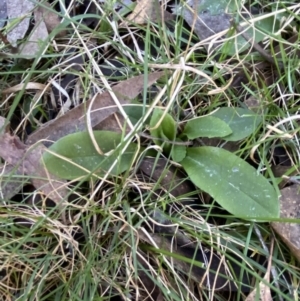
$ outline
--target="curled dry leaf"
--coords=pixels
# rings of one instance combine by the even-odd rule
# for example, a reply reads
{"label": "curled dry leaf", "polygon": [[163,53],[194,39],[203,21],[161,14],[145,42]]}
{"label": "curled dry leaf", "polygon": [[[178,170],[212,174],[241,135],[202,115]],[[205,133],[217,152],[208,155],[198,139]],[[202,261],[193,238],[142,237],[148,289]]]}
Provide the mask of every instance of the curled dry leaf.
{"label": "curled dry leaf", "polygon": [[[104,130],[117,132],[121,133],[123,132],[123,128],[125,124],[125,119],[122,114],[118,113],[115,113],[104,120],[94,127],[94,130]],[[126,127],[125,132],[128,133],[129,133],[130,129],[129,127]]]}
{"label": "curled dry leaf", "polygon": [[295,223],[279,222],[272,222],[271,224],[274,230],[279,234],[282,239],[290,249],[300,263],[300,235],[299,237],[300,229],[300,224],[296,222],[296,218],[299,222],[300,216],[300,195],[299,191],[300,187],[299,185],[292,185],[281,190],[280,207],[280,217],[282,218],[295,219]]}
{"label": "curled dry leaf", "polygon": [[[23,173],[22,168],[15,168],[14,166],[7,164],[0,164],[0,199],[7,200],[9,199],[19,192],[27,180]],[[9,124],[6,124],[6,119],[1,116],[0,117],[0,129],[2,129],[5,125],[7,126],[0,132],[7,133],[9,132]]]}
{"label": "curled dry leaf", "polygon": [[26,56],[23,58],[27,58],[27,56],[29,56],[28,58],[32,59],[32,57],[36,55],[43,50],[44,46],[44,44],[48,36],[48,33],[47,28],[43,20],[37,18],[38,15],[36,10],[34,11],[35,25],[27,41],[27,42],[20,46],[20,54]]}
{"label": "curled dry leaf", "polygon": [[[69,111],[65,114],[54,120],[50,121],[29,136],[26,143],[28,144],[32,144],[44,139],[55,141],[69,134],[87,129],[86,113],[87,108],[91,107],[89,118],[91,127],[95,126],[108,117],[118,111],[118,107],[108,91],[96,96],[87,102],[80,105]],[[140,75],[121,82],[112,88],[113,91],[116,95],[120,104],[124,104],[129,103],[131,99],[135,98],[144,88],[144,75]],[[162,76],[165,72],[155,72],[148,75],[148,80],[147,85],[150,86]],[[45,145],[49,145],[49,143],[44,142]]]}
{"label": "curled dry leaf", "polygon": [[[173,11],[176,14],[181,14],[185,20],[194,31],[201,40],[205,40],[209,38],[215,42],[212,44],[206,43],[205,47],[209,49],[211,47],[215,48],[222,42],[216,42],[214,38],[215,38],[217,34],[226,30],[230,27],[230,22],[231,16],[225,12],[225,8],[223,11],[224,1],[216,5],[212,4],[208,5],[207,9],[203,10],[203,5],[204,5],[209,2],[207,1],[203,4],[203,1],[195,0],[189,0],[183,8],[176,6]],[[218,13],[212,12],[209,10],[218,10]]]}
{"label": "curled dry leaf", "polygon": [[137,0],[137,3],[134,9],[134,10],[127,18],[128,21],[133,21],[137,24],[142,24],[147,23],[147,19],[149,19],[151,15],[152,10],[154,5],[159,5],[157,1],[155,0]]}
{"label": "curled dry leaf", "polygon": [[[46,196],[54,201],[60,210],[64,209],[66,205],[66,201],[68,192],[66,186],[66,182],[61,181],[48,173],[46,169],[42,164],[41,159],[46,147],[40,144],[31,146],[23,144],[17,136],[12,136],[8,133],[5,133],[0,136],[0,156],[9,164],[17,168],[19,173],[28,175],[36,189],[42,191]],[[86,127],[86,120],[85,116],[86,110],[86,104],[82,104],[56,120],[50,122],[30,136],[27,143],[34,143],[46,138],[56,140],[66,135],[77,131],[82,130]],[[101,95],[97,96],[93,104],[91,120],[92,126],[94,126],[118,110],[108,91]],[[120,83],[113,90],[119,97],[120,103],[125,103],[130,99],[134,98],[143,90],[144,84],[144,76],[141,75]],[[148,85],[152,84],[163,75],[163,72],[157,72],[148,75]],[[88,104],[89,105],[93,101],[89,101]],[[75,124],[74,120],[79,120]],[[94,112],[98,109],[101,111]],[[10,195],[10,191],[6,192]],[[62,216],[65,219],[64,213]]]}
{"label": "curled dry leaf", "polygon": [[[8,32],[7,37],[8,41],[10,42],[12,46],[17,46],[17,40],[22,39],[25,35],[28,29],[30,20],[30,14],[34,7],[34,2],[30,0],[10,0],[8,1],[7,2],[7,13],[9,21],[10,24],[7,27],[12,29]],[[17,19],[18,21],[18,17],[21,21],[19,22],[14,26],[12,26]]]}
{"label": "curled dry leaf", "polygon": [[[51,11],[51,7],[49,3],[47,2],[43,2],[43,6],[40,6],[36,9],[35,14],[35,21],[37,22],[42,21],[45,23],[47,30],[49,34],[53,32],[59,25],[61,21],[61,20],[57,13],[53,11]],[[61,31],[61,30],[56,33],[56,37],[62,37],[66,34],[66,30]]]}
{"label": "curled dry leaf", "polygon": [[[34,8],[34,4],[32,1],[24,0],[12,0],[7,3],[8,18],[14,21],[16,17],[17,18],[23,19],[15,26],[9,32],[7,36],[8,40],[15,47],[17,43],[17,40],[22,39],[25,35],[29,25],[31,11],[34,10],[34,16],[35,25],[30,34],[26,42],[19,47],[19,53],[25,56],[24,58],[31,58],[43,50],[44,44],[48,38],[49,34],[60,24],[60,19],[57,13],[51,11],[49,3],[43,1],[43,6],[39,6]],[[57,31],[56,36],[61,36],[65,35],[65,31]],[[27,14],[28,16],[24,18]]]}
{"label": "curled dry leaf", "polygon": [[126,18],[127,22],[122,23],[124,24],[128,24],[130,20],[131,21],[137,24],[144,24],[148,22],[149,20],[153,22],[157,22],[162,20],[166,21],[174,18],[171,14],[166,11],[162,11],[162,9],[158,1],[159,0],[137,0],[137,3],[135,7],[133,12]]}
{"label": "curled dry leaf", "polygon": [[[46,196],[53,200],[62,212],[65,206],[65,201],[67,198],[67,194],[66,183],[59,180],[54,177],[49,175],[41,162],[42,155],[46,148],[42,145],[28,146],[22,143],[18,137],[12,136],[8,133],[0,135],[0,156],[9,164],[17,168],[19,172],[23,173],[31,177],[32,183],[36,189],[42,191]],[[62,215],[63,219],[64,215]]]}
{"label": "curled dry leaf", "polygon": [[46,85],[35,82],[29,82],[25,84],[25,83],[18,84],[14,86],[3,90],[2,93],[6,94],[13,93],[17,92],[24,89],[27,90],[43,90],[47,88],[47,86]]}
{"label": "curled dry leaf", "polygon": [[1,164],[0,167],[0,199],[7,200],[8,200],[18,193],[28,180],[28,177],[24,176],[21,168],[16,169],[14,166],[5,164]]}

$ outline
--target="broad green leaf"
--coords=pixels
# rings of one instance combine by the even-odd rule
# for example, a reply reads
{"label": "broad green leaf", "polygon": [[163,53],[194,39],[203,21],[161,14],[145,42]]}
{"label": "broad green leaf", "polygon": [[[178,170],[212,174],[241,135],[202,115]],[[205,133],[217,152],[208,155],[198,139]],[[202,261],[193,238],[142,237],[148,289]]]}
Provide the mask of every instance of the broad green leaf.
{"label": "broad green leaf", "polygon": [[171,141],[175,139],[176,133],[176,123],[175,121],[170,114],[167,113],[160,124],[157,128],[155,128],[162,117],[164,113],[164,111],[160,109],[156,108],[153,112],[152,117],[150,121],[150,127],[155,129],[150,130],[151,134],[156,137],[159,138],[164,138],[162,137],[161,137],[161,133]]}
{"label": "broad green leaf", "polygon": [[241,108],[223,107],[218,110],[211,115],[220,119],[227,123],[232,130],[232,134],[221,138],[227,141],[237,141],[245,138],[252,134],[258,127],[262,120],[260,116],[256,114],[252,111],[248,109]]}
{"label": "broad green leaf", "polygon": [[223,149],[219,148],[204,146],[206,147],[188,148],[186,157],[181,162],[182,165],[193,183],[201,189],[209,194],[225,209],[233,215],[247,219],[258,219],[279,218],[279,202],[277,194],[275,190],[268,180],[256,171],[253,167],[237,156]]}
{"label": "broad green leaf", "polygon": [[[159,109],[155,109],[153,112],[150,122],[150,132],[153,137],[158,138],[162,138],[162,125],[158,126],[157,125],[162,116],[163,112],[163,111]],[[154,140],[154,141],[157,145],[161,145],[162,143],[162,142],[158,140]]]}
{"label": "broad green leaf", "polygon": [[[124,110],[128,116],[133,125],[137,124],[137,123],[143,116],[143,115],[147,109],[147,108],[145,109],[140,102],[136,101],[131,101],[133,102],[129,105],[123,106]],[[150,117],[149,120],[146,121],[146,123],[149,123],[150,121]]]}
{"label": "broad green leaf", "polygon": [[[43,160],[49,172],[63,179],[73,179],[84,176],[88,176],[92,172],[100,176],[104,176],[117,158],[119,160],[113,169],[111,175],[117,175],[129,169],[130,168],[133,157],[137,150],[137,144],[132,143],[128,146],[125,152],[121,155],[122,147],[116,148],[122,140],[122,134],[109,131],[93,131],[95,138],[100,148],[104,155],[100,155],[96,150],[93,144],[88,132],[78,132],[64,137],[60,139],[49,148],[49,150],[62,157],[60,158],[49,152],[45,152],[43,156]],[[107,156],[104,154],[114,150],[116,150]],[[86,169],[86,171],[73,164],[76,164]]]}
{"label": "broad green leaf", "polygon": [[166,141],[171,140],[169,141],[174,141],[176,136],[176,123],[175,121],[170,114],[167,113],[164,117],[159,126],[157,127],[158,122],[160,121],[164,113],[164,111],[156,108],[153,112],[150,122],[150,132],[152,136],[160,139],[154,139],[154,141],[157,145],[162,146],[163,146],[164,151],[168,153],[171,151],[171,144],[169,143],[164,142],[164,140]]}
{"label": "broad green leaf", "polygon": [[[184,145],[182,145],[174,144],[172,148],[171,153],[172,159],[176,162],[180,162],[184,159],[186,155],[187,147]],[[178,138],[177,137],[176,142],[182,142],[182,140]]]}
{"label": "broad green leaf", "polygon": [[187,121],[182,134],[186,135],[189,139],[193,139],[201,137],[206,137],[210,138],[217,137],[222,137],[227,136],[232,133],[232,132],[231,128],[227,125],[227,123],[216,117],[212,116],[206,116],[198,118],[197,118]]}
{"label": "broad green leaf", "polygon": [[161,137],[160,139],[162,140],[155,140],[155,141],[157,145],[161,145],[165,153],[169,154],[171,152],[172,148],[172,146],[173,144],[166,141],[169,141],[169,138],[165,135],[163,131],[161,133]]}

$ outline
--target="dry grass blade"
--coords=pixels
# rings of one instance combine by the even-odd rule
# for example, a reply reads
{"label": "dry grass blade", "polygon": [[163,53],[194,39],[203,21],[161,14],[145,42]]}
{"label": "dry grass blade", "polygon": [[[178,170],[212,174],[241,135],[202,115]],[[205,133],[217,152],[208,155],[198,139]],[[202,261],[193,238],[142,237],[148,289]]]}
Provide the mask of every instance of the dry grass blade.
{"label": "dry grass blade", "polygon": [[[39,145],[30,147],[22,143],[18,137],[6,133],[0,136],[0,156],[9,164],[18,168],[18,170],[31,177],[31,180],[36,189],[42,191],[44,194],[55,202],[59,209],[63,211],[67,194],[66,183],[63,182],[48,174],[46,170],[40,161],[43,153],[46,149],[43,145]],[[63,214],[62,218],[65,219]]]}
{"label": "dry grass blade", "polygon": [[[163,189],[162,190],[169,193],[175,197],[179,197],[191,193],[195,190],[192,184],[188,181],[186,181],[184,175],[177,169],[173,166],[168,166],[168,160],[162,158],[156,161],[156,158],[144,158],[140,164],[139,169],[146,175],[156,182],[160,184],[159,190]],[[182,201],[187,205],[190,201]]]}
{"label": "dry grass blade", "polygon": [[[259,292],[258,289],[254,289],[247,297],[245,300],[246,301],[257,301],[255,300],[264,301],[273,301],[271,294],[270,286],[264,283],[265,282],[260,282],[259,285]],[[263,279],[268,283],[270,283],[270,274],[272,263],[272,257],[270,256],[268,261],[268,265],[266,273]],[[271,249],[273,249],[273,240],[272,243]]]}
{"label": "dry grass blade", "polygon": [[[54,12],[50,10],[51,7],[49,3],[45,1],[43,4],[45,6],[40,6],[37,8],[35,13],[36,15],[35,17],[38,21],[43,20],[47,28],[49,34],[58,27],[61,21],[61,18]],[[61,30],[55,35],[58,37],[63,37],[66,33],[66,31],[65,30],[61,31]]]}
{"label": "dry grass blade", "polygon": [[143,288],[145,291],[146,295],[143,300],[147,301],[154,300],[160,300],[161,296],[161,291],[157,285],[155,285],[154,281],[148,275],[145,270],[149,273],[151,273],[151,268],[150,270],[149,266],[152,268],[157,268],[157,266],[153,267],[148,261],[147,255],[142,250],[138,249],[138,253],[137,260],[139,263],[143,268],[138,270],[139,282],[139,287]]}
{"label": "dry grass blade", "polygon": [[[28,144],[32,144],[44,139],[55,141],[62,137],[75,132],[84,130],[87,128],[86,115],[87,108],[92,113],[88,117],[90,122],[90,126],[93,127],[98,124],[109,116],[117,112],[118,108],[108,90],[90,100],[69,111],[64,115],[56,119],[49,122],[29,136],[26,143]],[[144,75],[140,75],[117,84],[112,90],[117,96],[119,103],[124,104],[129,103],[131,99],[135,98],[143,89],[145,79]],[[164,72],[155,72],[148,75],[147,86],[150,86],[164,74]],[[75,119],[77,123],[73,123]]]}
{"label": "dry grass blade", "polygon": [[175,18],[171,14],[167,12],[162,10],[158,1],[156,0],[138,0],[133,12],[126,18],[128,20],[125,22],[123,22],[123,25],[128,25],[128,23],[133,22],[136,24],[144,24],[148,22],[149,20],[153,22],[157,22],[163,20],[169,20]]}
{"label": "dry grass blade", "polygon": [[[7,164],[0,164],[0,198],[4,200],[4,201],[9,199],[15,195],[17,193],[18,193],[23,186],[25,184],[26,180],[23,176],[24,174],[22,168],[17,168],[17,170],[14,166]],[[9,124],[5,125],[7,121],[6,120],[6,119],[1,116],[0,117],[0,129],[5,126],[3,130],[4,134],[9,132]]]}
{"label": "dry grass blade", "polygon": [[[61,1],[3,0],[12,11],[4,15],[0,35],[2,42],[0,57],[1,116],[5,117],[0,134],[0,152],[5,166],[0,167],[0,193],[3,197],[0,215],[0,300],[74,300],[213,301],[265,300],[292,301],[299,295],[299,255],[298,198],[300,148],[299,135],[299,44],[299,4],[276,1],[249,1],[185,0],[181,1],[137,0],[121,0]],[[230,214],[201,187],[194,186],[181,161],[175,157],[178,146],[184,146],[189,150],[194,147],[210,146],[228,151],[247,163],[252,154],[258,164],[253,166],[280,194],[278,183],[288,176],[294,192],[282,190],[281,221],[274,213],[269,222],[259,224]],[[69,134],[86,130],[98,153],[105,152],[105,141],[96,141],[95,128],[102,130],[118,131],[122,136],[118,155],[100,177],[81,177],[65,183],[48,174],[41,158],[49,151],[46,146],[64,137],[71,156],[74,152]],[[207,138],[189,139],[185,134],[187,121],[211,114],[219,108],[241,109],[246,105],[258,115],[260,123],[252,134],[238,141],[226,142],[222,139]],[[112,177],[110,172],[120,165],[134,139],[139,149],[124,172]],[[227,183],[228,179],[222,175],[224,160],[209,170],[217,175],[210,184],[217,192],[219,181]],[[28,44],[33,54],[36,43],[40,53],[25,61],[19,51]],[[156,107],[164,111],[161,119],[148,127]],[[273,252],[269,250],[274,226],[280,226]],[[231,170],[243,181],[245,173],[235,167]],[[40,38],[33,35],[39,24],[44,30]],[[238,204],[245,211],[247,199],[242,198]],[[170,127],[178,140],[168,138]],[[150,128],[158,128],[159,135],[149,133]],[[86,171],[97,169],[95,160]],[[20,4],[33,3],[31,11]],[[76,149],[87,150],[88,144],[84,144]],[[173,147],[170,151],[163,148],[166,143]],[[279,199],[274,194],[274,205],[278,206]],[[219,194],[224,196],[229,191],[220,189]],[[3,131],[9,120],[10,130]],[[146,89],[161,76],[159,82]],[[284,167],[276,174],[275,167]],[[199,154],[199,165],[204,162]],[[242,125],[234,130],[243,131]],[[200,174],[196,167],[193,175]]]}
{"label": "dry grass blade", "polygon": [[30,59],[33,56],[38,55],[44,47],[43,43],[41,43],[41,41],[45,42],[48,36],[48,33],[46,25],[43,20],[41,20],[39,12],[38,13],[35,9],[34,14],[35,22],[35,26],[30,35],[28,39],[24,44],[20,46],[20,54],[26,56],[24,57],[25,59],[28,55]]}
{"label": "dry grass blade", "polygon": [[3,90],[2,93],[7,94],[11,93],[15,93],[24,89],[29,90],[40,90],[42,91],[48,89],[46,85],[38,83],[32,82],[28,82],[27,84],[21,83]]}
{"label": "dry grass blade", "polygon": [[14,166],[5,164],[6,165],[0,164],[0,189],[1,193],[0,195],[0,199],[7,200],[11,198],[20,191],[20,190],[24,185],[26,181],[26,178],[24,178],[22,170],[20,168],[16,170]]}
{"label": "dry grass blade", "polygon": [[137,3],[136,8],[135,6],[134,10],[127,18],[128,21],[133,21],[137,24],[142,24],[146,23],[148,18],[149,18],[155,4],[157,5],[159,3],[155,0],[138,0]]}
{"label": "dry grass blade", "polygon": [[29,26],[30,20],[29,18],[24,18],[26,15],[31,13],[31,11],[34,7],[34,3],[28,0],[12,0],[7,2],[7,11],[8,19],[12,20],[16,18],[20,18],[21,20],[20,22],[9,31],[7,37],[12,46],[16,46],[17,45],[17,41],[18,39],[22,39],[24,37]]}
{"label": "dry grass blade", "polygon": [[[238,289],[236,284],[232,281],[231,272],[229,269],[225,260],[212,252],[201,247],[195,247],[194,244],[183,246],[179,246],[176,242],[176,238],[172,241],[170,236],[167,237],[161,234],[151,233],[146,234],[142,229],[138,231],[138,233],[140,239],[158,248],[158,252],[162,251],[164,255],[165,252],[172,254],[172,261],[175,268],[187,275],[201,287],[214,291],[220,290],[227,291],[235,291]],[[180,240],[188,240],[188,238],[183,239],[181,235]],[[234,270],[237,268],[232,266]]]}

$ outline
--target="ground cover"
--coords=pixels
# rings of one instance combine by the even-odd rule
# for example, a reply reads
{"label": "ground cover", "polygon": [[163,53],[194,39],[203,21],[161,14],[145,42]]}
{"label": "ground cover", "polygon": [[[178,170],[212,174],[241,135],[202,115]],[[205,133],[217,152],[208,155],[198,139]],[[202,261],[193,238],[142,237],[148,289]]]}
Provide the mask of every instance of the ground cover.
{"label": "ground cover", "polygon": [[295,1],[179,1],[45,1],[13,0],[0,3],[0,51],[1,131],[0,137],[1,177],[0,292],[1,300],[296,300],[299,294],[299,211],[300,204],[299,189],[299,15],[300,5]]}

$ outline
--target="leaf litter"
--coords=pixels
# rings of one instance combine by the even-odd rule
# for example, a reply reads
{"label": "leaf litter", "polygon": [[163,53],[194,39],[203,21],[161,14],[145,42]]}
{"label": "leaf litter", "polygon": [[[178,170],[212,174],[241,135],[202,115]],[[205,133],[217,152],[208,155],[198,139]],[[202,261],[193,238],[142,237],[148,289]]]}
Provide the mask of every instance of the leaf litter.
{"label": "leaf litter", "polygon": [[292,219],[293,222],[272,222],[271,225],[278,234],[290,249],[300,263],[300,235],[299,237],[300,230],[300,226],[299,222],[300,218],[300,200],[299,185],[293,185],[284,188],[281,190],[280,207],[280,217],[283,219]]}
{"label": "leaf litter", "polygon": [[[3,201],[8,200],[18,193],[28,180],[28,178],[24,177],[24,173],[21,167],[16,169],[13,165],[11,165],[6,162],[4,164],[0,164],[0,173],[1,177],[0,186],[0,199],[5,200]],[[1,116],[0,117],[0,130],[1,128],[3,133],[8,133],[9,131],[9,122],[6,126],[7,120]]]}
{"label": "leaf litter", "polygon": [[129,25],[131,21],[132,22],[136,24],[147,24],[148,21],[157,22],[163,20],[165,21],[170,20],[174,18],[171,14],[166,11],[162,10],[162,9],[158,0],[137,0],[137,3],[133,11],[130,15],[126,17],[126,21],[122,23],[124,24],[122,25]]}
{"label": "leaf litter", "polygon": [[[55,36],[58,37],[62,37],[65,33],[65,31],[61,29],[57,29],[61,21],[57,14],[50,10],[51,8],[50,4],[46,1],[41,5],[35,7],[34,2],[29,0],[12,0],[7,3],[4,0],[0,5],[0,10],[4,16],[0,19],[4,19],[13,20],[8,22],[7,26],[9,28],[7,35],[7,41],[11,44],[11,48],[14,53],[18,53],[22,57],[30,59],[42,52],[45,47],[44,43],[48,43],[49,36],[55,29],[56,31],[52,38]],[[25,35],[29,28],[30,24],[31,14],[33,14],[35,24],[28,37],[24,43],[20,44],[19,41],[25,37]],[[4,20],[2,25],[0,22],[0,29],[4,24]],[[16,21],[20,18],[20,22]]]}
{"label": "leaf litter", "polygon": [[12,29],[8,32],[7,39],[9,40],[13,47],[17,47],[17,41],[23,38],[24,38],[25,35],[29,26],[30,20],[30,15],[34,7],[34,3],[32,1],[28,0],[13,0],[7,2],[7,16],[9,20],[15,20],[16,22],[16,18],[20,18],[22,20],[19,22],[16,23],[18,24],[13,24],[13,21],[11,21],[11,25]]}
{"label": "leaf litter", "polygon": [[19,173],[27,175],[30,178],[33,185],[37,190],[42,192],[46,197],[52,199],[56,204],[64,223],[67,223],[66,218],[64,214],[66,205],[66,201],[68,194],[67,183],[49,174],[41,162],[42,155],[47,147],[42,145],[28,146],[22,143],[17,136],[13,136],[8,133],[0,135],[0,156],[9,164],[17,169]]}
{"label": "leaf litter", "polygon": [[[38,142],[49,140],[55,141],[69,134],[86,129],[86,106],[92,105],[90,118],[91,126],[93,127],[119,110],[111,97],[109,92],[105,92],[100,95],[96,95],[95,99],[90,101],[86,104],[82,104],[75,108],[69,111],[64,115],[47,123],[28,137],[26,145],[22,143],[18,137],[5,133],[0,136],[0,155],[6,162],[20,170],[21,174],[25,174],[31,177],[32,183],[37,190],[41,190],[46,196],[54,201],[60,210],[66,207],[68,192],[66,182],[59,179],[49,174],[47,170],[43,165],[41,160],[43,154],[46,150],[46,147]],[[112,90],[119,96],[118,101],[123,104],[128,102],[139,94],[143,90],[144,84],[144,76],[141,75],[122,82],[115,86]],[[148,85],[150,86],[162,76],[165,72],[157,72],[148,75]],[[74,120],[79,121],[74,124]],[[66,223],[65,216],[63,221]]]}
{"label": "leaf litter", "polygon": [[0,28],[2,28],[4,26],[6,18],[7,18],[7,1],[5,0],[3,0],[0,6]]}
{"label": "leaf litter", "polygon": [[[108,117],[118,111],[118,107],[112,98],[110,92],[107,91],[99,95],[95,95],[95,97],[87,102],[80,105],[69,111],[56,119],[49,122],[30,135],[25,143],[32,144],[37,142],[43,140],[46,145],[50,144],[45,140],[55,141],[64,136],[79,131],[87,130],[86,109],[90,109],[89,121],[92,128]],[[132,99],[136,97],[139,93],[143,91],[144,85],[144,76],[142,75],[121,82],[112,88],[112,93],[115,93],[120,104],[129,104]],[[165,72],[155,72],[148,75],[148,80],[147,85],[151,85],[161,77]],[[77,122],[73,123],[75,119]]]}
{"label": "leaf litter", "polygon": [[[55,141],[61,137],[78,130],[73,125],[75,120],[80,120],[80,126],[79,130],[86,129],[86,123],[85,116],[87,108],[81,105],[80,109],[71,109],[69,112],[53,121],[49,122],[28,137],[25,145],[15,136],[6,133],[1,136],[1,142],[5,142],[7,154],[3,154],[7,160],[13,163],[11,166],[13,168],[17,167],[17,171],[29,174],[43,167],[34,163],[30,153],[34,154],[35,158],[39,158],[46,148],[39,144],[37,148],[38,141],[44,141],[46,145]],[[174,261],[174,265],[183,269],[184,273],[191,276],[197,282],[205,283],[214,290],[215,287],[210,285],[216,281],[220,281],[220,278],[214,276],[214,273],[210,273],[213,269],[207,268],[207,272],[206,277],[202,277],[203,275],[198,273],[197,267],[190,262],[187,263],[183,258],[194,258],[199,251],[196,245],[189,249],[187,248],[185,253],[180,247],[178,243],[174,244],[172,238],[177,241],[184,240],[186,244],[193,245],[193,242],[187,240],[188,235],[184,234],[180,239],[176,232],[176,227],[171,226],[166,222],[157,217],[156,222],[160,224],[160,229],[169,226],[171,231],[167,233],[170,236],[165,240],[165,236],[156,233],[152,234],[146,238],[140,233],[140,238],[144,240],[148,245],[153,245],[153,240],[162,249],[162,253],[167,252]],[[118,132],[125,122],[124,115],[117,113],[118,109],[109,93],[105,92],[100,96],[96,96],[94,99],[87,102],[87,106],[91,105],[92,117],[91,122],[92,128],[101,120],[100,124],[117,116],[118,120],[112,124],[114,124],[113,128],[118,128],[114,125],[119,125]],[[200,15],[198,14],[197,19],[195,24],[195,13],[186,17],[188,15],[186,10],[184,17],[191,27],[199,28],[198,20],[199,15],[205,21],[206,25],[210,25],[209,31],[213,31],[214,35],[227,30],[232,25],[229,21],[228,17],[224,11],[220,11],[218,17],[213,20],[214,15],[210,15],[206,19],[204,15],[209,13],[209,11],[202,11]],[[185,186],[180,186],[181,177],[177,178],[177,174],[171,167],[165,180],[159,183],[160,189],[169,192],[175,196],[179,193],[181,193]],[[139,20],[138,18],[142,15],[137,12],[143,12],[142,2],[149,7],[156,1],[150,1],[146,3],[143,1],[139,1],[135,11],[126,19],[131,22],[126,25],[134,23],[145,24],[149,21],[156,22],[155,19],[147,17],[151,13],[146,13],[144,17]],[[157,182],[164,170],[164,164],[159,164],[155,170],[155,162],[147,161],[147,158],[141,162],[141,169],[146,170],[146,174],[151,177]],[[112,90],[116,95],[122,104],[127,102],[130,98],[124,97],[123,90],[118,90],[118,84]],[[148,286],[148,292],[154,290],[157,292],[153,296],[154,299],[160,299],[162,291],[156,289],[159,287],[153,281]],[[213,259],[212,263],[219,262],[216,266],[216,270],[225,268],[222,262],[220,264],[220,259],[215,252],[211,254]],[[211,39],[211,35],[204,36],[205,30],[199,31],[194,30],[201,40],[207,39]],[[94,117],[93,110],[98,110],[103,111],[106,116]],[[219,41],[212,40],[208,48],[209,52],[211,47],[221,46]],[[215,22],[219,26],[227,25],[219,30],[213,27]],[[127,3],[121,8],[123,9],[132,3],[129,1],[125,1],[120,4]],[[128,91],[133,87],[134,78],[127,87]],[[143,275],[139,273],[140,278],[151,280],[148,276]],[[201,1],[189,1],[190,4],[195,5]],[[43,178],[46,179],[51,175],[43,173]],[[42,187],[43,183],[37,183],[35,187]],[[193,188],[187,188],[186,193],[190,193]],[[146,253],[141,250],[144,259]],[[176,255],[182,255],[182,258],[176,258]],[[217,286],[221,291],[225,287]],[[204,260],[202,259],[198,261],[202,264]],[[11,152],[12,159],[7,152]],[[230,276],[226,283],[230,283]],[[158,266],[153,265],[157,271]],[[63,181],[58,181],[64,186]],[[62,200],[58,196],[57,201]],[[232,268],[228,266],[228,271]],[[229,290],[233,291],[231,286]],[[58,18],[56,22],[60,22]],[[43,190],[44,188],[36,188]],[[251,298],[251,294],[247,297]],[[202,2],[207,4],[207,1]],[[50,180],[53,180],[52,175]],[[153,202],[158,201],[153,199]],[[37,151],[33,152],[35,148]],[[24,161],[21,165],[22,159]],[[57,128],[55,125],[57,122]],[[177,185],[179,188],[177,191]],[[209,281],[206,281],[208,277]]]}

